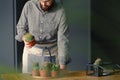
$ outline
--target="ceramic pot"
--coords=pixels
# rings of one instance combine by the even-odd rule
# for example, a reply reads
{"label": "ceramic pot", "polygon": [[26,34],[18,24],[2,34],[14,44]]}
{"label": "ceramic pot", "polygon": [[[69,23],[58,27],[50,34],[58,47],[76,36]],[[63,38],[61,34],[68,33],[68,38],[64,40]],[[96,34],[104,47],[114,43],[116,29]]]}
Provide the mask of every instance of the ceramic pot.
{"label": "ceramic pot", "polygon": [[32,76],[39,76],[40,74],[39,75],[39,70],[32,70]]}
{"label": "ceramic pot", "polygon": [[48,71],[46,70],[42,70],[38,71],[40,72],[40,77],[48,77]]}
{"label": "ceramic pot", "polygon": [[34,41],[36,40],[33,40],[28,43],[32,46],[34,46],[36,42]]}
{"label": "ceramic pot", "polygon": [[51,77],[57,77],[59,72],[57,71],[53,71],[55,70],[51,71]]}

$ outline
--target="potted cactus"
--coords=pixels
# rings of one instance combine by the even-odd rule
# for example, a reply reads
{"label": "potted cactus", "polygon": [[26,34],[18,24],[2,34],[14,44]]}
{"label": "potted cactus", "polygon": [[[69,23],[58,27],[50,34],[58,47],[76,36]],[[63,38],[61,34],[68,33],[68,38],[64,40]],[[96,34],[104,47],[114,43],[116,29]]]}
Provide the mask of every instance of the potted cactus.
{"label": "potted cactus", "polygon": [[29,33],[26,33],[24,36],[26,42],[30,42],[28,43],[32,45],[31,46],[35,45],[35,40],[33,35]]}
{"label": "potted cactus", "polygon": [[33,62],[32,72],[32,76],[39,76],[39,64],[40,63],[36,62],[34,64]]}
{"label": "potted cactus", "polygon": [[45,62],[41,65],[40,70],[40,77],[50,77],[50,73],[52,64],[49,62]]}
{"label": "potted cactus", "polygon": [[53,64],[51,68],[51,77],[57,77],[59,74],[60,69],[60,65]]}

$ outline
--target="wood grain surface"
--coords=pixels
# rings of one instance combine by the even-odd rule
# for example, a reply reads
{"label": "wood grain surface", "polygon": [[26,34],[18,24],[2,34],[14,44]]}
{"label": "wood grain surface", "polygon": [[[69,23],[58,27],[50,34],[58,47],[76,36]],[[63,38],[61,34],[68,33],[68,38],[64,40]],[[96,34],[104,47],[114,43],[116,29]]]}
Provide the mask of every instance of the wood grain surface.
{"label": "wood grain surface", "polygon": [[19,74],[21,73],[17,74],[2,74],[1,77],[3,80],[120,80],[120,74],[118,74],[120,73],[106,76],[97,77],[95,76],[87,76],[85,72],[86,71],[71,71],[67,72],[67,74],[62,74],[58,77],[54,78],[49,77],[47,78],[42,78],[38,76],[39,77],[35,77],[34,75],[34,77],[29,74]]}

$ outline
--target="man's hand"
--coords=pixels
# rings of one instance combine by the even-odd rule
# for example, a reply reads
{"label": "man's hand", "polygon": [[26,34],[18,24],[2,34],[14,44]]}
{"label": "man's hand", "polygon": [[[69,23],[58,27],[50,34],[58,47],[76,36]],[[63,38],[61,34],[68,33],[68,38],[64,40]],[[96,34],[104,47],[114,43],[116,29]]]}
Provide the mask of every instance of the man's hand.
{"label": "man's hand", "polygon": [[66,76],[68,72],[67,71],[67,66],[65,65],[60,64],[60,75],[62,76]]}
{"label": "man's hand", "polygon": [[66,65],[60,64],[60,68],[61,70],[65,70],[66,69]]}
{"label": "man's hand", "polygon": [[26,41],[24,35],[22,39],[25,45],[25,47],[30,48],[32,48],[35,44],[35,39],[34,39],[31,41]]}

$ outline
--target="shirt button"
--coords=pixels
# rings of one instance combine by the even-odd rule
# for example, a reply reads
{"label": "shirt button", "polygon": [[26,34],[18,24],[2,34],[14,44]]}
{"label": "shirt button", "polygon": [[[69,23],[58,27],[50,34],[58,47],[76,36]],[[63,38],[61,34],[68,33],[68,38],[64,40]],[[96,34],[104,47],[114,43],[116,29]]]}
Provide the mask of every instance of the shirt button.
{"label": "shirt button", "polygon": [[43,21],[40,22],[43,23]]}
{"label": "shirt button", "polygon": [[43,37],[40,36],[39,38],[41,39]]}
{"label": "shirt button", "polygon": [[42,33],[42,29],[40,29],[41,34]]}

